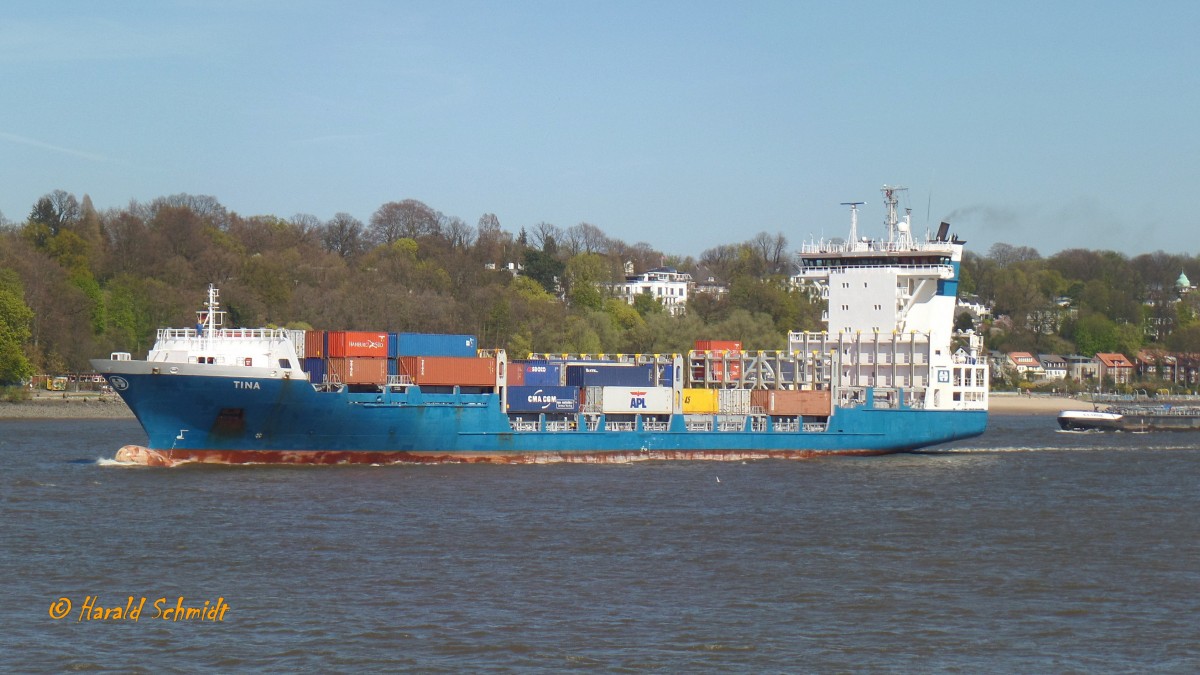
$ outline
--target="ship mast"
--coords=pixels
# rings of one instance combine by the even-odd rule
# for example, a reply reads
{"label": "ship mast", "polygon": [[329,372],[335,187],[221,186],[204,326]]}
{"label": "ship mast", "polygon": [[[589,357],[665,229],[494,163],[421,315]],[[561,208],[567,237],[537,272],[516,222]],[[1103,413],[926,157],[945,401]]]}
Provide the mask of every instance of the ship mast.
{"label": "ship mast", "polygon": [[864,202],[844,202],[840,205],[846,206],[850,206],[851,210],[851,221],[849,237],[849,246],[848,250],[854,250],[858,241],[857,228],[857,207],[864,204]]}
{"label": "ship mast", "polygon": [[896,193],[901,191],[905,191],[909,188],[901,186],[890,186],[885,184],[882,188],[882,192],[884,197],[887,210],[885,217],[885,222],[888,243],[895,243],[899,219],[897,213],[897,208],[898,200]]}

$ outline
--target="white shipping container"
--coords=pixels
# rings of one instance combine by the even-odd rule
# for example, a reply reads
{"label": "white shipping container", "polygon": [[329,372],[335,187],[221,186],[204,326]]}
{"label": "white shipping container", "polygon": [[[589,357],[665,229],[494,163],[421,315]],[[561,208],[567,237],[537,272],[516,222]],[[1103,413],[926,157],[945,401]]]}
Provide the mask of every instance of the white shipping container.
{"label": "white shipping container", "polygon": [[296,349],[297,356],[301,359],[305,359],[306,337],[306,330],[288,330],[288,334],[290,341]]}
{"label": "white shipping container", "polygon": [[[674,390],[670,387],[625,387],[610,386],[602,388],[600,406],[602,413],[620,413],[671,414],[673,407],[673,398]],[[588,403],[593,403],[589,397]],[[589,396],[592,392],[589,387]]]}
{"label": "white shipping container", "polygon": [[748,415],[751,411],[751,398],[749,389],[723,389],[719,391],[718,400],[718,413],[723,414]]}

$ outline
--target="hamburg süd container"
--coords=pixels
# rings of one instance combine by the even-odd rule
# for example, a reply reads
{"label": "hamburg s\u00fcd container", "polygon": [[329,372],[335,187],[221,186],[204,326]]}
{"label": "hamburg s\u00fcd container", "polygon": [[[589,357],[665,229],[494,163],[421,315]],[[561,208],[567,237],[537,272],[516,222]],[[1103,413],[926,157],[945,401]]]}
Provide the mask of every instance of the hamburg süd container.
{"label": "hamburg s\u00fcd container", "polygon": [[563,386],[513,386],[509,385],[507,396],[507,411],[512,412],[553,412],[574,413],[579,411],[579,388]]}
{"label": "hamburg s\u00fcd container", "polygon": [[360,357],[387,358],[388,334],[381,332],[349,331],[329,331],[327,335],[328,345],[328,354],[329,358]]}
{"label": "hamburg s\u00fcd container", "polygon": [[563,385],[562,364],[543,361],[526,361],[525,366],[525,384],[532,386],[556,386]]}

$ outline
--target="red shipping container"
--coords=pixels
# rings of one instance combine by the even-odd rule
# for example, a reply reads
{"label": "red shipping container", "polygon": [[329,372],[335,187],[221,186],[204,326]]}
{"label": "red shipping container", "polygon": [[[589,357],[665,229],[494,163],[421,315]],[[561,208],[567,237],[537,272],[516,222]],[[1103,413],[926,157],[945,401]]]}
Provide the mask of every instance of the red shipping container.
{"label": "red shipping container", "polygon": [[403,356],[397,359],[399,375],[408,375],[417,385],[446,386],[496,386],[496,360],[491,358],[415,356]]}
{"label": "red shipping container", "polygon": [[370,357],[387,358],[388,337],[386,332],[340,331],[329,331],[328,336],[328,356],[332,358],[349,357]]}
{"label": "red shipping container", "polygon": [[328,363],[328,374],[337,376],[338,381],[347,384],[385,384],[387,380],[387,359],[371,357],[348,357],[346,358],[329,358]]}
{"label": "red shipping container", "polygon": [[304,356],[307,358],[325,358],[325,346],[326,332],[321,330],[307,330],[305,337],[305,352]]}
{"label": "red shipping container", "polygon": [[805,415],[822,416],[829,415],[831,410],[831,392],[827,390],[751,390],[751,405],[762,408],[769,415]]}
{"label": "red shipping container", "polygon": [[526,363],[520,363],[508,362],[507,369],[506,380],[508,386],[525,386]]}

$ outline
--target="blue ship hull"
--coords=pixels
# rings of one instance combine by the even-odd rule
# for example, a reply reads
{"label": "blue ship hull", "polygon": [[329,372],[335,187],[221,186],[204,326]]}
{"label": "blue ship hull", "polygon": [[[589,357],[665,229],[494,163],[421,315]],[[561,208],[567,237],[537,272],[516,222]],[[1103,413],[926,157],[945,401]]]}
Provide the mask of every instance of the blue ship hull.
{"label": "blue ship hull", "polygon": [[689,431],[681,414],[672,415],[664,430],[646,430],[638,417],[633,431],[604,430],[603,415],[592,432],[580,415],[575,429],[559,431],[513,431],[497,394],[426,394],[417,387],[368,393],[318,391],[305,380],[124,372],[113,376],[108,378],[133,411],[149,436],[148,447],[128,446],[117,457],[148,464],[168,465],[186,462],[253,463],[357,463],[486,461],[515,463],[561,461],[607,462],[646,459],[735,459],[880,454],[908,451],[981,434],[986,427],[987,411],[946,411],[871,407],[835,408],[822,431],[783,431],[773,429],[766,417],[756,428],[749,416],[733,430]]}

